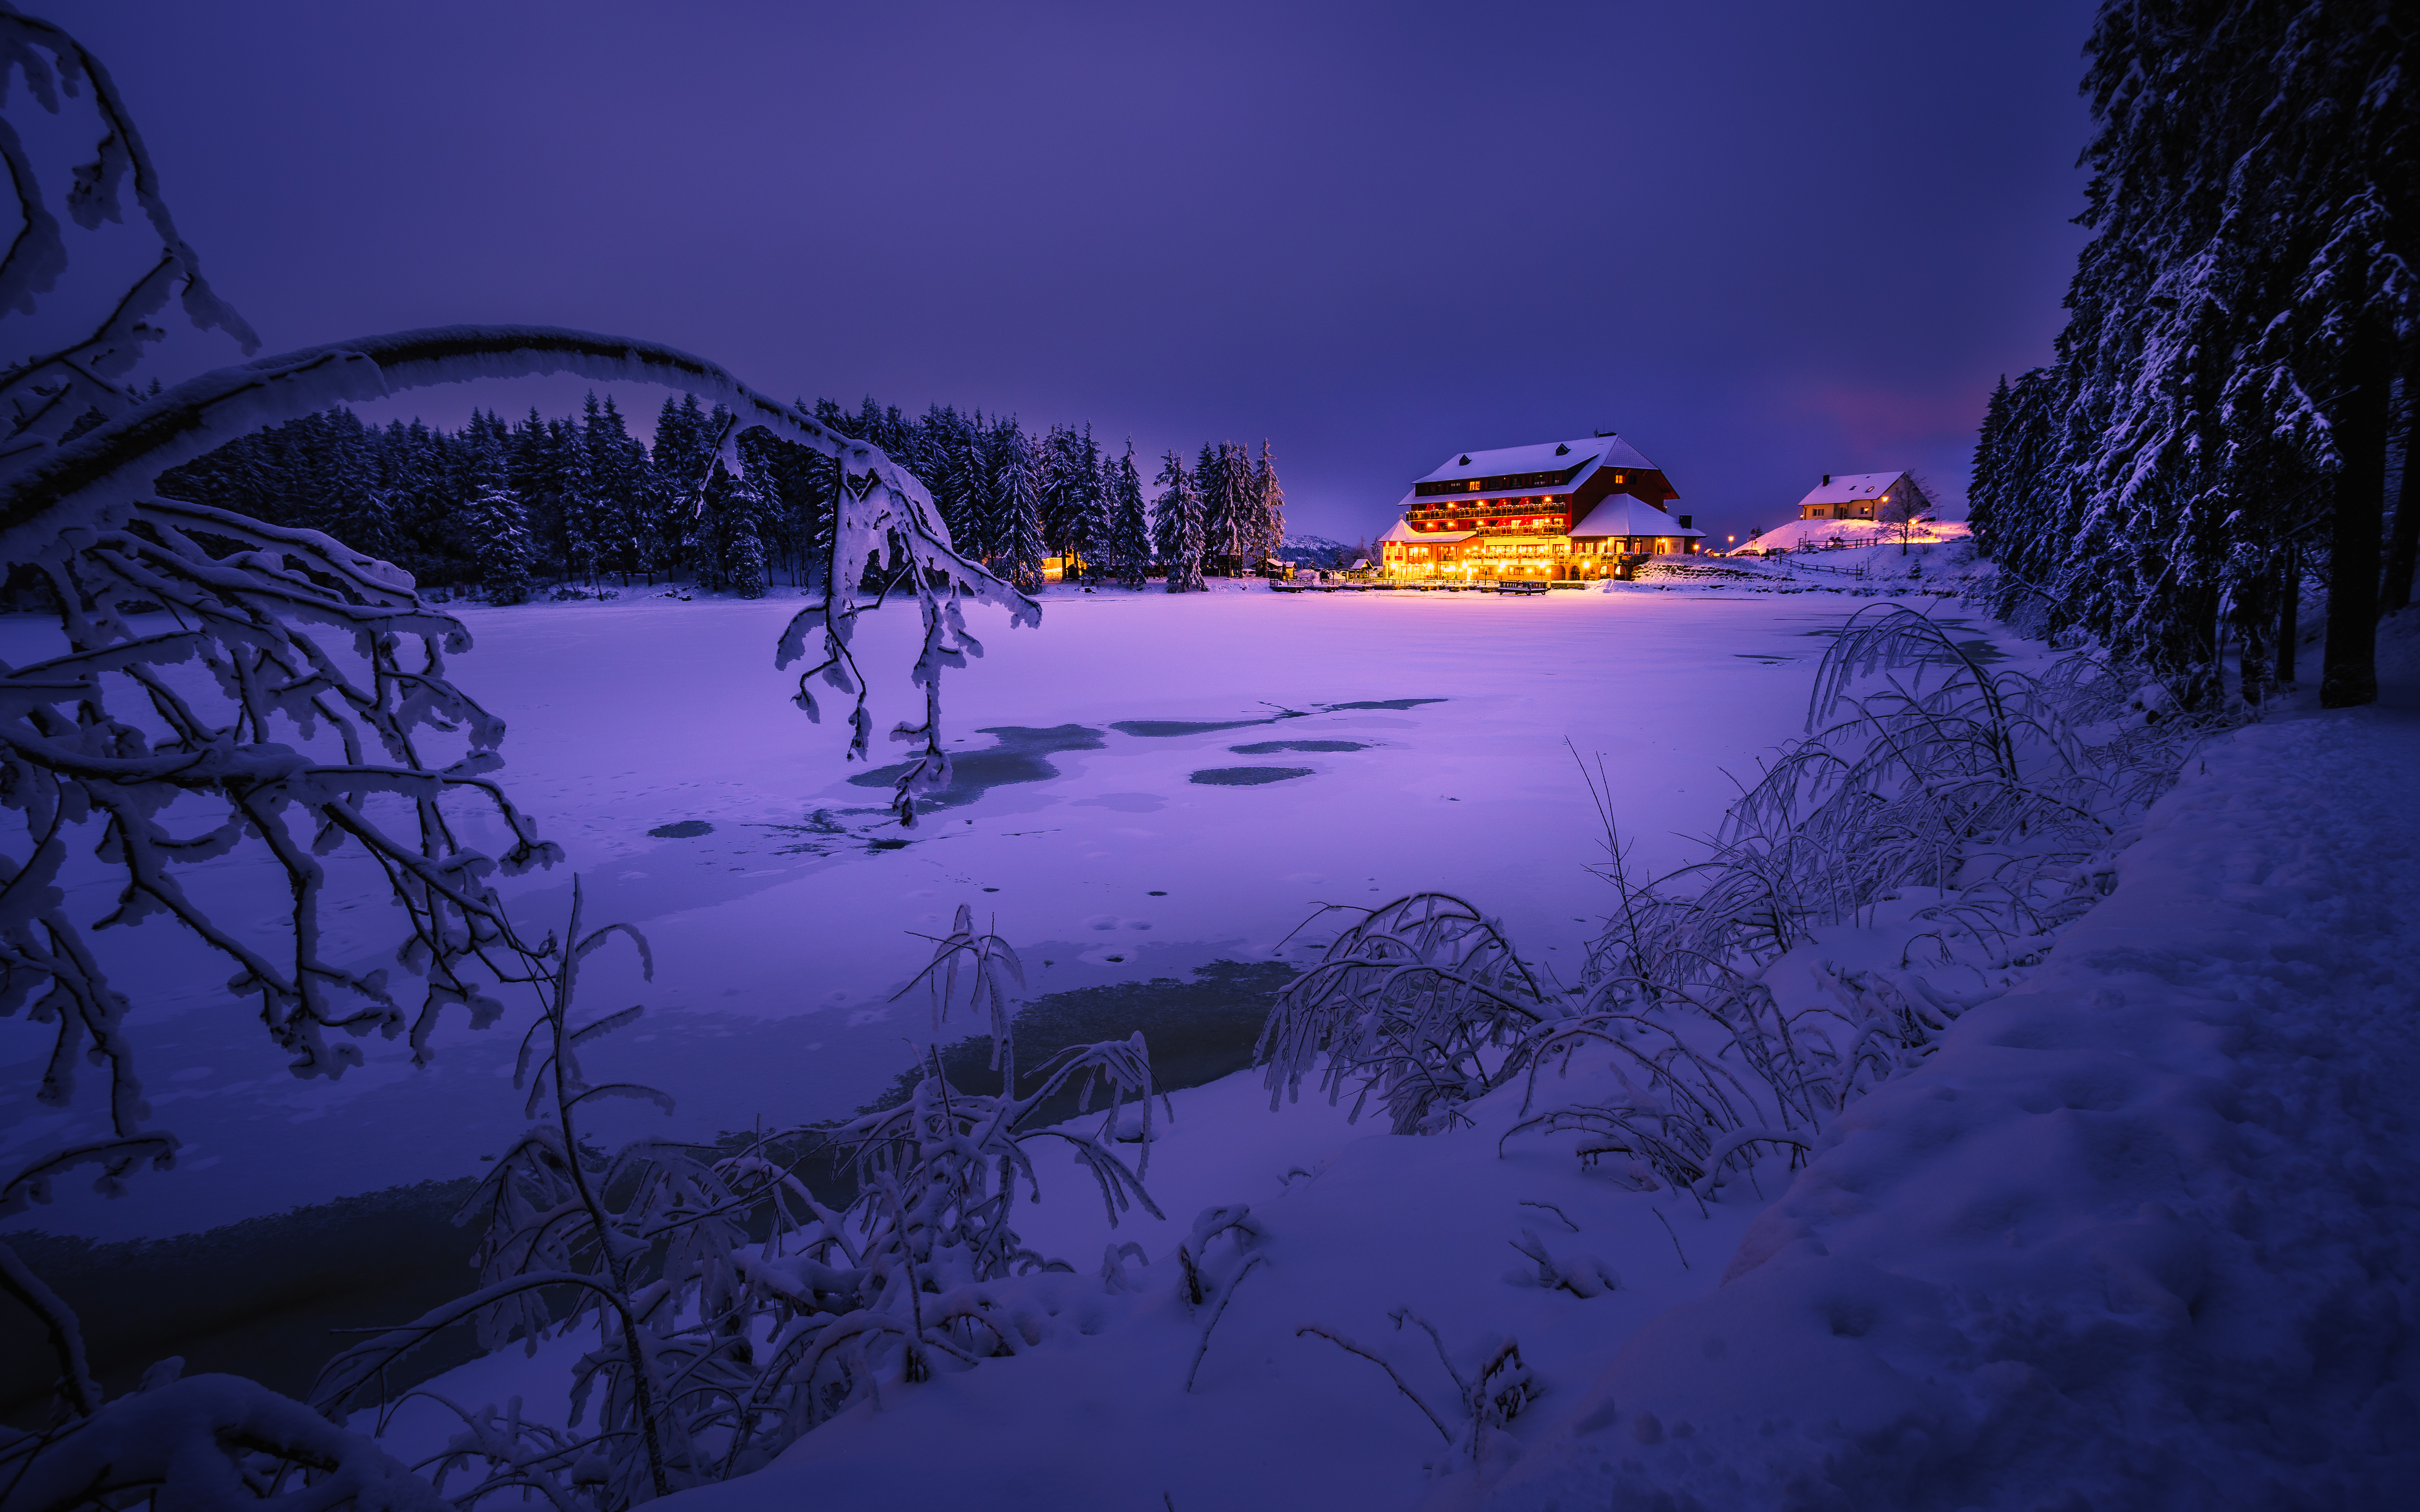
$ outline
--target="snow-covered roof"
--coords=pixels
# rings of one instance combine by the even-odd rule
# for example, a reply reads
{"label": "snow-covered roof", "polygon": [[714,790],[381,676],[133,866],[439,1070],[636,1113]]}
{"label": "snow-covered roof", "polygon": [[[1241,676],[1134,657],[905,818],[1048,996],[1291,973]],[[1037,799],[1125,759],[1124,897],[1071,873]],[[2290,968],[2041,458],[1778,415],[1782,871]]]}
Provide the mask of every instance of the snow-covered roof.
{"label": "snow-covered roof", "polygon": [[1415,481],[1421,483],[1537,471],[1564,471],[1590,462],[1610,466],[1652,470],[1656,466],[1617,436],[1604,436],[1506,448],[1451,454],[1437,469]]}
{"label": "snow-covered roof", "polygon": [[1704,532],[1682,526],[1669,514],[1628,493],[1615,493],[1598,503],[1569,533],[1575,537],[1652,536],[1668,537],[1702,537]]}
{"label": "snow-covered roof", "polygon": [[1908,473],[1900,471],[1829,475],[1827,480],[1804,496],[1799,502],[1801,507],[1810,504],[1845,503],[1872,501],[1890,491]]}

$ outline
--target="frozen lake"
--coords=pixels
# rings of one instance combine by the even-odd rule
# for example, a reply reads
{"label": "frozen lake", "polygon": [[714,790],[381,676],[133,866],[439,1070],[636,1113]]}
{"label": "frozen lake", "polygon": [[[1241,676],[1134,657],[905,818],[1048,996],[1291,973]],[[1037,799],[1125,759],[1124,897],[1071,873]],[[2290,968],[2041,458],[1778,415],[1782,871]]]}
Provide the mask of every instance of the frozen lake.
{"label": "frozen lake", "polygon": [[[933,1034],[922,994],[892,1001],[965,901],[1024,956],[1029,995],[1171,977],[1219,961],[1306,960],[1332,932],[1305,922],[1323,903],[1369,904],[1420,888],[1461,893],[1503,918],[1524,954],[1570,980],[1609,895],[1586,871],[1605,846],[1574,752],[1605,766],[1625,838],[1653,870],[1683,861],[1766,750],[1800,731],[1812,669],[1832,626],[1874,599],[1630,591],[1505,599],[1479,595],[1276,594],[1232,588],[1202,595],[1051,593],[1038,632],[974,616],[989,655],[947,681],[947,727],[966,761],[960,790],[906,832],[881,808],[888,785],[844,763],[835,723],[811,724],[788,701],[796,676],[772,669],[773,642],[797,601],[619,600],[459,610],[478,647],[455,664],[460,682],[510,722],[503,780],[569,864],[508,885],[517,911],[540,931],[567,911],[572,871],[582,876],[591,922],[628,921],[647,933],[657,956],[652,984],[610,950],[586,978],[589,1007],[648,1005],[590,1069],[656,1082],[679,1097],[676,1136],[845,1113],[886,1087]],[[249,1007],[216,988],[225,977],[155,921],[117,942],[158,1119],[188,1141],[180,1169],[112,1204],[71,1188],[30,1225],[104,1238],[178,1231],[407,1181],[469,1173],[520,1123],[507,1082],[516,1034],[448,1026],[437,1065],[414,1071],[399,1042],[366,1041],[368,1064],[334,1084],[289,1079]],[[909,712],[908,613],[875,614],[858,643],[877,692],[876,729]],[[0,1156],[72,1132],[23,1094],[34,1035],[8,1035]],[[382,904],[337,914],[365,962],[391,949]],[[265,869],[221,862],[225,897],[250,899]]]}

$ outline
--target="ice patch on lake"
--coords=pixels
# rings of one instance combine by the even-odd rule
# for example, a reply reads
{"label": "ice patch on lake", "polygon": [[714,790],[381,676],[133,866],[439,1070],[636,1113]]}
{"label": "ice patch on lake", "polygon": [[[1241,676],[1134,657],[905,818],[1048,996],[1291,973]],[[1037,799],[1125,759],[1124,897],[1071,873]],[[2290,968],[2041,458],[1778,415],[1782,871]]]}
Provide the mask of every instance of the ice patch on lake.
{"label": "ice patch on lake", "polygon": [[1188,780],[1194,784],[1216,786],[1258,786],[1314,775],[1314,769],[1307,767],[1234,766],[1199,770],[1189,774]]}

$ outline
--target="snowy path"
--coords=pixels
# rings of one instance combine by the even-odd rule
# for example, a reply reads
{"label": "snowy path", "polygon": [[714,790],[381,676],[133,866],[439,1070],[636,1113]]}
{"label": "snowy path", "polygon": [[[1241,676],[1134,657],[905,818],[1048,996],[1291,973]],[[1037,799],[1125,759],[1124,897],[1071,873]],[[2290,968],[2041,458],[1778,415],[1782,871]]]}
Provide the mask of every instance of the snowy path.
{"label": "snowy path", "polygon": [[[789,602],[627,600],[462,610],[478,648],[458,664],[465,685],[510,721],[504,780],[585,879],[591,919],[628,919],[648,932],[659,968],[650,985],[610,951],[589,969],[595,1000],[649,1005],[649,1021],[606,1045],[596,1069],[668,1086],[683,1102],[676,1137],[846,1111],[887,1084],[930,1031],[921,1001],[888,1002],[959,902],[990,911],[1027,962],[1032,994],[1177,977],[1215,959],[1264,959],[1314,907],[1438,887],[1480,899],[1549,970],[1575,961],[1602,904],[1585,866],[1603,853],[1570,748],[1606,759],[1625,829],[1648,865],[1670,865],[1712,824],[1759,754],[1797,732],[1821,638],[1870,597],[1625,592],[1505,600],[1472,595],[1274,595],[1262,593],[1050,594],[1039,632],[978,624],[989,655],[948,682],[948,724],[962,751],[1010,749],[986,775],[1022,776],[930,815],[901,848],[878,810],[886,790],[850,783],[833,724],[810,725],[787,701],[796,678],[770,666]],[[396,1044],[368,1041],[369,1064],[336,1084],[293,1082],[259,1034],[255,1010],[215,991],[226,974],[158,922],[121,937],[159,1117],[189,1141],[180,1170],[120,1204],[66,1191],[37,1226],[105,1237],[176,1231],[475,1167],[519,1126],[506,1036],[447,1029],[436,1066],[414,1072]],[[877,730],[908,711],[904,618],[875,615],[858,646],[876,676]],[[278,888],[258,863],[228,861],[202,880],[238,923],[279,917]],[[0,1103],[0,1155],[66,1136],[70,1123],[24,1100]],[[543,931],[568,906],[569,876],[560,868],[513,884],[516,905]],[[368,964],[383,958],[387,908],[378,901],[330,920]],[[1242,766],[1305,773],[1249,787],[1194,781],[1195,774]],[[97,887],[75,906],[97,917],[109,900]],[[0,1057],[33,1053],[23,1035],[0,1042]]]}

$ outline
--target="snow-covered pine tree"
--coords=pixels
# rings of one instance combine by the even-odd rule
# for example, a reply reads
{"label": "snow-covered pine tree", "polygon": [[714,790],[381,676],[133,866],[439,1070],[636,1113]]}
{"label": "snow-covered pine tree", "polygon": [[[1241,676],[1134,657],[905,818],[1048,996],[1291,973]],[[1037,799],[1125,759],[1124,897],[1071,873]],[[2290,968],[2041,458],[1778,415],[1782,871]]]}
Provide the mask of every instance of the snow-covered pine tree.
{"label": "snow-covered pine tree", "polygon": [[1202,573],[1204,528],[1202,499],[1179,453],[1172,449],[1164,455],[1163,466],[1156,480],[1160,491],[1154,502],[1153,525],[1158,555],[1166,572],[1166,591],[1172,594],[1205,590]]}
{"label": "snow-covered pine tree", "polygon": [[491,604],[517,605],[530,597],[535,557],[523,505],[504,479],[500,467],[475,494],[467,512],[468,531],[476,545],[480,587]]}
{"label": "snow-covered pine tree", "polygon": [[1232,448],[1228,442],[1205,442],[1198,453],[1193,479],[1202,516],[1202,570],[1210,575],[1232,576],[1240,570],[1243,521],[1240,517],[1244,501],[1232,469]]}
{"label": "snow-covered pine tree", "polygon": [[2118,0],[2103,8],[2087,49],[2086,88],[2097,121],[2086,221],[2095,230],[2069,290],[2070,320],[2052,368],[2020,380],[1978,457],[1978,537],[2034,595],[2048,629],[2074,625],[2161,671],[2188,708],[2213,702],[2220,608],[2249,654],[2247,698],[2260,696],[2268,652],[2311,546],[2321,547],[2332,614],[2323,702],[2338,705],[2368,699],[2391,407],[2396,342],[2410,340],[2416,299],[2405,228],[2420,217],[2411,162],[2419,104],[2389,0],[2320,0],[2288,8],[2253,0]]}
{"label": "snow-covered pine tree", "polygon": [[997,513],[992,496],[992,433],[980,409],[970,411],[956,429],[945,465],[954,480],[954,486],[960,503],[961,518],[951,523],[954,540],[961,553],[989,563],[997,549]]}
{"label": "snow-covered pine tree", "polygon": [[1127,588],[1139,589],[1144,586],[1154,559],[1151,524],[1135,459],[1135,449],[1130,438],[1122,457],[1108,466],[1106,486],[1109,522],[1109,554],[1117,579]]}
{"label": "snow-covered pine tree", "polygon": [[[2284,293],[2281,308],[2260,327],[2226,391],[2232,409],[2264,412],[2265,424],[2239,427],[2239,440],[2288,441],[2305,470],[2328,473],[2327,626],[2319,698],[2325,708],[2366,704],[2377,699],[2375,654],[2381,545],[2398,373],[2420,363],[2420,270],[2412,264],[2420,237],[2420,31],[2394,0],[2310,0],[2290,9],[2242,2],[2242,19],[2274,38],[2257,85],[2264,136],[2246,182],[2286,279],[2263,285],[2261,293]],[[2408,416],[2420,399],[2406,384],[2399,401]]]}
{"label": "snow-covered pine tree", "polygon": [[[765,597],[768,591],[767,566],[761,538],[752,510],[743,507],[737,512],[731,526],[729,546],[727,551],[729,589],[738,597],[751,600]],[[736,491],[736,496],[745,504],[747,497],[744,491]]]}
{"label": "snow-covered pine tree", "polygon": [[1043,586],[1044,559],[1047,552],[1042,531],[1040,461],[1032,440],[1013,416],[994,423],[991,491],[995,536],[992,567],[1023,593],[1035,593]]}
{"label": "snow-covered pine tree", "polygon": [[2415,487],[2415,473],[2420,473],[2420,405],[2412,401],[2420,392],[2420,342],[2409,346],[2402,379],[2402,445],[2397,474],[2397,496],[2386,548],[2381,593],[2381,615],[2407,609],[2413,601],[2416,570],[2420,570],[2420,487]]}
{"label": "snow-covered pine tree", "polygon": [[929,488],[954,542],[964,550],[970,537],[972,502],[980,493],[963,462],[971,449],[967,420],[953,407],[933,405],[917,425],[914,471]]}
{"label": "snow-covered pine tree", "polygon": [[531,539],[534,577],[547,577],[547,565],[561,561],[560,542],[563,525],[563,494],[558,439],[555,429],[534,406],[524,421],[514,429],[506,456],[506,481],[522,503]]}
{"label": "snow-covered pine tree", "polygon": [[1285,544],[1284,495],[1275,468],[1270,441],[1264,438],[1252,471],[1252,493],[1256,510],[1254,517],[1254,537],[1251,548],[1253,563],[1276,556]]}
{"label": "snow-covered pine tree", "polygon": [[1061,559],[1063,570],[1072,568],[1078,536],[1080,532],[1084,481],[1078,476],[1080,456],[1077,434],[1071,427],[1054,424],[1036,446],[1040,524],[1047,555]]}
{"label": "snow-covered pine tree", "polygon": [[664,397],[657,417],[645,482],[652,532],[660,544],[663,569],[668,576],[694,570],[696,508],[711,458],[705,438],[706,413],[694,394]]}
{"label": "snow-covered pine tree", "polygon": [[596,491],[606,564],[620,574],[626,587],[633,572],[653,565],[648,544],[658,534],[650,519],[646,486],[648,457],[645,447],[630,435],[613,398],[609,393],[598,408],[585,415],[583,439],[588,446],[592,486]]}
{"label": "snow-covered pine tree", "polygon": [[1103,457],[1088,424],[1079,432],[1071,427],[1064,432],[1054,485],[1063,494],[1058,506],[1062,537],[1053,544],[1070,581],[1104,577],[1109,534],[1107,494],[1104,486]]}

